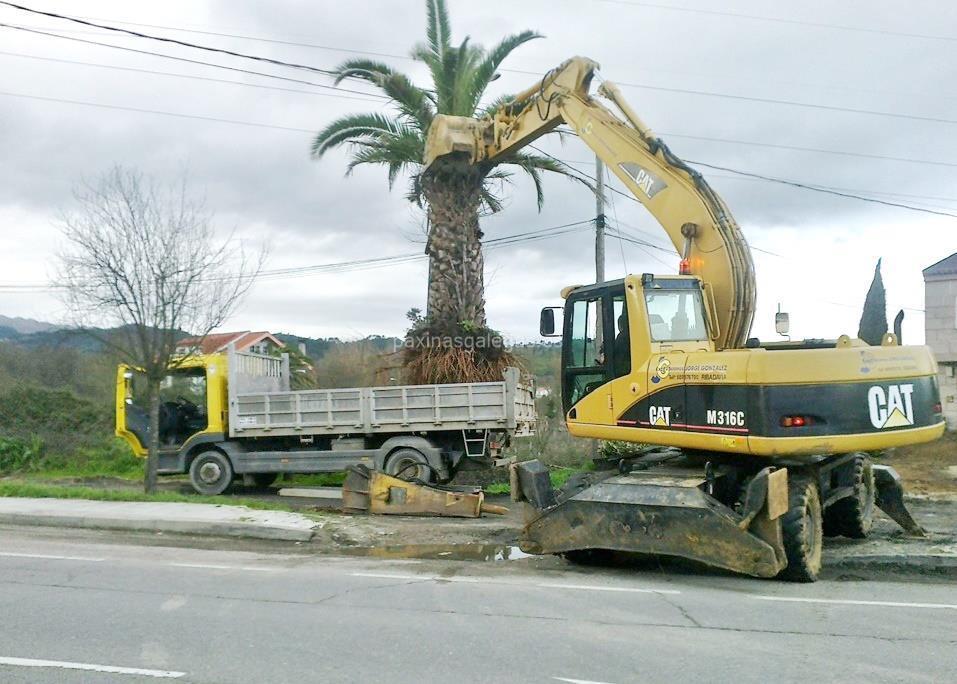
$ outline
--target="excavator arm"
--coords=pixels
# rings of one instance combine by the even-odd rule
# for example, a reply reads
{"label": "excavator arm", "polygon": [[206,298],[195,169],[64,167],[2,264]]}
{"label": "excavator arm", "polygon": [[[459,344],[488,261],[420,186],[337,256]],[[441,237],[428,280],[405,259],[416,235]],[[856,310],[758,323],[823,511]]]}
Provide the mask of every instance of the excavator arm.
{"label": "excavator arm", "polygon": [[659,222],[682,257],[681,272],[699,276],[713,297],[718,328],[716,342],[719,349],[744,346],[751,327],[755,303],[755,280],[750,248],[728,208],[699,173],[684,163],[647,127],[624,100],[616,86],[606,81],[597,92],[612,102],[622,116],[618,116],[588,93],[598,65],[594,61],[576,56],[546,74],[540,83],[526,90],[484,120],[438,115],[433,122],[426,141],[425,164],[431,168],[447,155],[467,155],[472,163],[492,167],[562,124],[568,124]]}

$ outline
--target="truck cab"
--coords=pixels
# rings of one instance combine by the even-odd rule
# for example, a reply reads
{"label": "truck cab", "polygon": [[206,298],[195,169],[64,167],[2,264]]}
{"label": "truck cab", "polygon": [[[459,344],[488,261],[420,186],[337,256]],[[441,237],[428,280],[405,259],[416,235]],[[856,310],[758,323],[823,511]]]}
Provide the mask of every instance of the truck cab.
{"label": "truck cab", "polygon": [[[160,410],[159,431],[160,453],[159,469],[161,473],[179,472],[177,455],[185,448],[190,449],[196,444],[221,440],[226,432],[226,354],[190,357],[169,370],[160,387]],[[149,441],[149,401],[146,379],[142,372],[128,365],[120,365],[117,370],[116,412],[116,434],[127,442],[136,455],[145,457]]]}

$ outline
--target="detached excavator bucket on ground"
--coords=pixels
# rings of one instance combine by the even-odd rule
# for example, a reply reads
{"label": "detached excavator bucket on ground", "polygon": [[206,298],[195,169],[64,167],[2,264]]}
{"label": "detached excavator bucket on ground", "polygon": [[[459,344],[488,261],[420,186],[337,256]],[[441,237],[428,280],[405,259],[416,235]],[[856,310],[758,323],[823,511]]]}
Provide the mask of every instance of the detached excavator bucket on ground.
{"label": "detached excavator bucket on ground", "polygon": [[[788,566],[783,519],[789,510],[788,468],[767,467],[755,472],[741,487],[731,506],[719,500],[723,477],[722,468],[689,464],[680,456],[649,463],[622,464],[621,471],[582,473],[572,478],[561,490],[552,489],[547,467],[538,460],[513,464],[511,471],[512,500],[525,502],[525,525],[520,548],[527,553],[563,555],[571,559],[588,558],[596,552],[612,551],[640,555],[675,557],[765,579],[783,574]],[[904,506],[899,477],[891,467],[875,466],[875,503],[912,535],[923,533]],[[798,576],[800,581],[812,581],[814,576]],[[804,468],[798,478],[807,476]],[[825,465],[820,473],[829,474]]]}
{"label": "detached excavator bucket on ground", "polygon": [[407,481],[367,468],[361,464],[347,468],[347,476],[343,486],[343,506],[346,511],[376,514],[410,515],[478,518],[484,513],[503,514],[508,513],[508,508],[486,503],[481,487],[465,487],[435,486],[416,481]]}

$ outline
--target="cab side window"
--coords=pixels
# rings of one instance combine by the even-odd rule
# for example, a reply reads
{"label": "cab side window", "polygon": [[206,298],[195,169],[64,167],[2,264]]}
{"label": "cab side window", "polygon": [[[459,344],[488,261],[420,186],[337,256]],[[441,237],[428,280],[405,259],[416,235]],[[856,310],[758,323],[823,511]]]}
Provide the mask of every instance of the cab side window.
{"label": "cab side window", "polygon": [[606,361],[603,347],[605,346],[600,332],[603,320],[602,311],[602,298],[576,300],[572,305],[572,313],[566,360],[565,394],[566,406],[572,405],[598,387],[606,382]]}
{"label": "cab side window", "polygon": [[630,331],[627,310],[623,294],[612,298],[612,307],[616,334],[612,343],[606,346],[611,350],[614,374],[616,378],[628,375],[631,371]]}

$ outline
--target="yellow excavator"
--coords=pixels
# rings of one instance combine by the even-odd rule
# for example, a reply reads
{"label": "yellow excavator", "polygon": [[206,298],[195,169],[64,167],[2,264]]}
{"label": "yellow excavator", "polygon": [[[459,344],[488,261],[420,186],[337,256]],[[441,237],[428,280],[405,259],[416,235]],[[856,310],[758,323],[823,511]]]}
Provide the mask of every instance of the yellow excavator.
{"label": "yellow excavator", "polygon": [[[838,339],[764,343],[749,336],[755,307],[755,277],[749,246],[727,206],[698,172],[685,163],[637,116],[614,85],[604,81],[597,91],[617,109],[618,115],[589,93],[598,64],[576,56],[546,74],[539,82],[484,119],[437,115],[428,133],[425,156],[426,173],[442,173],[460,163],[490,167],[563,124],[571,128],[662,225],[680,256],[677,275],[639,274],[619,280],[563,288],[564,306],[543,309],[539,323],[543,336],[562,336],[562,398],[568,432],[579,437],[642,443],[645,447],[607,469],[575,476],[559,491],[551,487],[546,466],[536,460],[512,466],[512,497],[527,504],[522,548],[528,552],[559,554],[576,561],[592,561],[612,552],[678,557],[754,576],[814,581],[819,574],[824,535],[867,536],[876,505],[910,533],[922,533],[904,505],[900,478],[892,468],[873,463],[868,452],[936,440],[945,431],[933,357],[927,346],[901,346],[892,332],[876,347],[842,334]],[[778,317],[779,332],[786,330],[786,315]],[[555,309],[562,311],[561,329],[557,332]]]}

